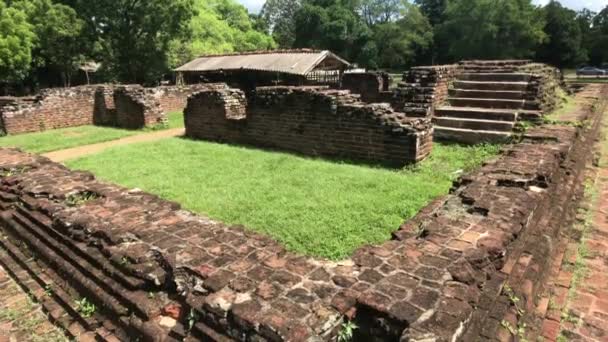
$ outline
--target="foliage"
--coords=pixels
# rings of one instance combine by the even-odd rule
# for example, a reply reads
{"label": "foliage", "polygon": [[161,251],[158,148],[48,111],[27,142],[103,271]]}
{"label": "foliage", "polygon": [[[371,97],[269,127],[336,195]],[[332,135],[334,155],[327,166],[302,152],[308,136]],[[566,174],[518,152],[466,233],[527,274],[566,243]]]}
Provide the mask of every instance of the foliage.
{"label": "foliage", "polygon": [[13,6],[8,6],[4,1],[0,1],[0,82],[8,82],[20,81],[26,77],[31,67],[32,59],[32,50],[36,36],[33,31],[33,27],[28,21],[27,15],[24,11]]}
{"label": "foliage", "polygon": [[88,318],[92,317],[95,313],[96,312],[96,308],[95,304],[91,303],[86,297],[75,301],[75,307],[76,311],[80,313],[83,318]]}
{"label": "foliage", "polygon": [[[190,21],[188,26],[189,34],[187,39],[179,39],[171,42],[171,66],[176,67],[199,55],[240,51],[273,49],[276,45],[272,38],[263,32],[257,31],[254,27],[255,22],[249,15],[244,7],[233,0],[195,0],[194,8],[197,13]],[[263,25],[258,22],[258,26]]]}
{"label": "foliage", "polygon": [[308,47],[331,50],[335,52],[339,55],[350,60],[365,63],[365,61],[358,58],[363,48],[371,36],[371,32],[365,23],[355,10],[355,6],[345,4],[338,0],[305,0],[301,8],[295,13],[296,31],[295,47],[303,48]]}
{"label": "foliage", "polygon": [[431,25],[434,26],[443,22],[444,18],[444,13],[446,9],[448,0],[414,0],[414,3],[418,5],[421,11],[428,19]]}
{"label": "foliage", "polygon": [[495,145],[469,147],[454,145],[435,144],[432,155],[417,166],[396,170],[294,156],[290,154],[176,138],[171,138],[152,143],[136,144],[109,149],[99,154],[68,162],[69,167],[92,171],[101,178],[129,187],[137,187],[182,204],[185,208],[229,224],[242,224],[251,229],[272,236],[292,251],[339,260],[347,256],[355,249],[366,243],[380,243],[390,238],[390,234],[405,220],[413,216],[430,201],[439,196],[448,193],[453,181],[460,173],[477,167],[485,160],[499,152]]}
{"label": "foliage", "polygon": [[583,49],[581,27],[577,20],[577,14],[575,11],[565,8],[558,1],[551,1],[542,10],[544,16],[545,24],[544,31],[547,35],[547,39],[539,48],[537,54],[539,60],[559,67],[574,66],[586,62],[588,52]]}
{"label": "foliage", "polygon": [[378,24],[374,29],[374,39],[378,48],[378,56],[370,61],[377,61],[376,64],[385,68],[396,68],[404,66],[411,65],[418,54],[429,48],[432,42],[433,38],[432,28],[427,19],[416,6],[406,3],[400,14],[402,18],[394,22],[387,22],[382,24]]}
{"label": "foliage", "polygon": [[268,24],[272,32],[272,35],[277,44],[281,47],[286,48],[291,48],[295,41],[296,29],[295,14],[301,6],[301,0],[267,0],[263,6],[260,15]]}
{"label": "foliage", "polygon": [[543,31],[544,23],[538,9],[528,0],[450,0],[444,14],[447,19],[440,26],[438,34],[443,41],[447,42],[448,50],[448,58],[454,60],[472,58],[490,59],[513,58],[525,58],[533,56],[537,45],[545,41],[546,35]]}
{"label": "foliage", "polygon": [[62,76],[64,85],[69,86],[72,74],[84,60],[82,36],[84,21],[79,18],[75,10],[66,5],[54,3],[50,0],[17,0],[12,4],[27,14],[28,22],[32,25],[36,38],[32,53],[34,57],[32,67],[39,69],[56,69]]}
{"label": "foliage", "polygon": [[350,321],[347,322],[343,324],[342,325],[340,332],[339,330],[337,341],[340,342],[348,342],[352,340],[354,336],[354,331],[358,329],[359,328],[354,322]]}

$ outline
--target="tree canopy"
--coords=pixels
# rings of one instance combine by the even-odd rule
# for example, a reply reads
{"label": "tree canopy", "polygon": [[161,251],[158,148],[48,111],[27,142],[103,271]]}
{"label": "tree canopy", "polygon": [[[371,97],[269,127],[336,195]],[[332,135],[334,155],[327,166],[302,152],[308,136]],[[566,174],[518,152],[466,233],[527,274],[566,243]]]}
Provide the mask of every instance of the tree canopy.
{"label": "tree canopy", "polygon": [[608,6],[598,13],[586,9],[576,12],[553,0],[542,6],[534,5],[532,0],[267,0],[259,14],[248,13],[247,9],[234,0],[0,0],[0,83],[4,85],[69,85],[73,75],[84,62],[94,61],[102,64],[96,78],[105,81],[152,84],[171,74],[171,69],[199,55],[280,48],[308,48],[327,49],[363,67],[374,68],[403,69],[416,64],[448,63],[469,58],[533,58],[562,67],[574,67],[587,62],[598,66],[608,61]]}

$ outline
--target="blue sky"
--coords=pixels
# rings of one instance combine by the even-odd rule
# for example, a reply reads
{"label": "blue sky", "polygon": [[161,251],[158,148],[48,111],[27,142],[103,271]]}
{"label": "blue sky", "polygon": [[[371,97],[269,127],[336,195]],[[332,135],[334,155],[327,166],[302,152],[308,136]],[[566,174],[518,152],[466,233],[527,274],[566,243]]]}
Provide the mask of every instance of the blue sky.
{"label": "blue sky", "polygon": [[[599,11],[608,5],[608,0],[562,0],[560,1],[564,6],[579,10],[586,7],[595,11]],[[237,0],[248,8],[250,12],[258,13],[261,8],[265,1],[266,0]],[[532,0],[536,3],[541,4],[546,4],[550,0]]]}

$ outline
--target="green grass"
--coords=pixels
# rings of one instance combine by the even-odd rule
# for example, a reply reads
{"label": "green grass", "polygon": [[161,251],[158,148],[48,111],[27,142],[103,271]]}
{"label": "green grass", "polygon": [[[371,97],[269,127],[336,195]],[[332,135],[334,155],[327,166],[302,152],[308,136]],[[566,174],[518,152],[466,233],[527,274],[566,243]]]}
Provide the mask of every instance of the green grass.
{"label": "green grass", "polygon": [[156,129],[130,130],[107,127],[95,126],[83,126],[51,130],[40,132],[0,137],[0,147],[19,147],[26,151],[36,153],[42,153],[60,150],[69,148],[114,140],[138,134],[144,133],[148,130],[152,130],[172,128],[180,128],[184,127],[183,112],[172,112],[168,114],[168,125]]}
{"label": "green grass", "polygon": [[113,140],[141,133],[141,131],[137,131],[95,126],[81,126],[62,129],[58,129],[41,132],[6,136],[0,138],[0,147],[19,147],[29,152],[41,153],[59,150],[78,146],[91,144]]}
{"label": "green grass", "polygon": [[177,112],[170,112],[166,115],[168,115],[169,124],[168,122],[168,128],[172,129],[175,128],[183,128],[184,126],[184,119],[183,112],[179,111],[175,111]]}
{"label": "green grass", "polygon": [[498,150],[497,146],[464,147],[456,145],[435,144],[433,155],[418,166],[397,170],[335,162],[249,148],[176,138],[154,142],[113,148],[96,155],[68,162],[71,168],[91,170],[101,178],[130,187],[137,187],[180,203],[187,209],[230,224],[242,224],[251,229],[271,236],[284,244],[290,250],[310,255],[338,259],[346,257],[356,248],[367,243],[379,243],[390,238],[390,234],[405,220],[413,216],[432,199],[447,193],[453,181],[460,172],[477,167],[486,159],[495,155]]}

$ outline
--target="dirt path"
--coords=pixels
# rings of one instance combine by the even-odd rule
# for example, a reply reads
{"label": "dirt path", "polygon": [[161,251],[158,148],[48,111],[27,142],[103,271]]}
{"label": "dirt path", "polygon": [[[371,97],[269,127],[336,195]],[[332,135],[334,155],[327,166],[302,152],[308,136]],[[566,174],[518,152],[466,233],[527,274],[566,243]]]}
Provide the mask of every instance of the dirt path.
{"label": "dirt path", "polygon": [[98,153],[108,148],[142,142],[148,142],[168,138],[182,136],[185,132],[183,128],[178,128],[172,129],[140,134],[115,140],[94,144],[82,146],[61,150],[50,152],[43,155],[56,162],[62,162],[69,159],[72,159],[88,155]]}

